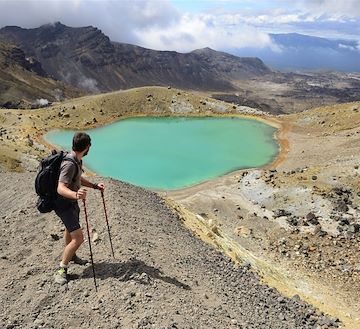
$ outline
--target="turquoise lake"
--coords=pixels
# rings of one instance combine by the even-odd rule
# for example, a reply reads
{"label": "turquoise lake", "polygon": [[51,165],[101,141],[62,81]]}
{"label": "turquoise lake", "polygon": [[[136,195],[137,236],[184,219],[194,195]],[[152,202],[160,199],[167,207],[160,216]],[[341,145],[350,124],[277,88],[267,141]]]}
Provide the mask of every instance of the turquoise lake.
{"label": "turquoise lake", "polygon": [[[276,129],[257,120],[238,118],[215,118],[144,117],[122,120],[103,127],[87,130],[92,140],[92,146],[89,153],[84,159],[85,166],[99,175],[107,176],[147,188],[164,190],[177,189],[193,185],[225,174],[235,170],[245,168],[260,167],[272,161],[278,152],[279,148],[273,136]],[[48,142],[66,150],[70,150],[75,131],[67,130],[49,132],[45,137]]]}

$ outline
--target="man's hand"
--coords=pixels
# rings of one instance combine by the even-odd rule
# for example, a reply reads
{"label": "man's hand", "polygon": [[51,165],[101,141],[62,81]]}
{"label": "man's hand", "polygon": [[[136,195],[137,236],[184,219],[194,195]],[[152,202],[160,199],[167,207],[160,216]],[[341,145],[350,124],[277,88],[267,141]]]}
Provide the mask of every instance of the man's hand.
{"label": "man's hand", "polygon": [[98,185],[97,183],[97,189],[101,190],[103,192],[105,188],[105,185],[103,183],[99,183]]}
{"label": "man's hand", "polygon": [[85,200],[86,198],[87,190],[84,188],[79,189],[76,193],[77,199],[83,199]]}

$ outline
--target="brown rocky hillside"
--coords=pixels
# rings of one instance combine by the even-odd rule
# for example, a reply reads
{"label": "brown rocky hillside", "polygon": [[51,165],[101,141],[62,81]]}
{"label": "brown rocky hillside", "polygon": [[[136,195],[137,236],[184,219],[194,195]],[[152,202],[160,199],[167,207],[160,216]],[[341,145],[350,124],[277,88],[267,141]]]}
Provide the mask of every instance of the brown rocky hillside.
{"label": "brown rocky hillside", "polygon": [[13,108],[31,107],[33,105],[37,107],[41,104],[35,100],[43,100],[45,106],[46,100],[50,102],[67,98],[75,97],[81,95],[80,91],[73,90],[75,88],[70,88],[63,83],[50,78],[43,69],[39,61],[33,58],[27,57],[21,49],[11,44],[0,42],[0,107]]}

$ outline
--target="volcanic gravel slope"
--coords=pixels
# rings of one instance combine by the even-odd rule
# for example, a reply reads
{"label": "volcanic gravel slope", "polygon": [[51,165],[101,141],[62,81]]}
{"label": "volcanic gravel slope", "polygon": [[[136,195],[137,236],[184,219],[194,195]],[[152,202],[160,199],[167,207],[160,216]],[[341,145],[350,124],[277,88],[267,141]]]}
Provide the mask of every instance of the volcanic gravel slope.
{"label": "volcanic gravel slope", "polygon": [[[183,225],[178,217],[157,194],[119,181],[104,179],[107,186],[106,199],[116,259],[112,259],[99,191],[90,190],[87,202],[89,220],[101,239],[93,245],[93,249],[99,292],[95,292],[91,266],[71,265],[69,272],[72,278],[68,285],[60,286],[53,283],[53,274],[59,260],[63,245],[61,225],[54,214],[39,214],[34,206],[36,198],[33,187],[34,173],[0,173],[2,188],[0,192],[0,215],[2,226],[0,237],[0,328],[278,328],[329,328],[338,326],[338,322],[328,318],[295,297],[291,299],[283,297],[273,289],[261,284],[256,276],[246,268],[236,267],[224,256],[192,235]],[[87,238],[78,255],[89,258]],[[92,181],[101,181],[96,176]]]}

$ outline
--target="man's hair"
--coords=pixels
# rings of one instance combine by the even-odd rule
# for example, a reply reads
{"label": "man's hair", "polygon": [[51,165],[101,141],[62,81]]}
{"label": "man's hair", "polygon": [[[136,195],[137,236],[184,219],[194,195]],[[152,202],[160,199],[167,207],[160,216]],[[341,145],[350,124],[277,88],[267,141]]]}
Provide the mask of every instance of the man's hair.
{"label": "man's hair", "polygon": [[72,149],[74,151],[81,152],[85,150],[90,144],[91,146],[91,139],[89,135],[85,133],[81,132],[77,132],[79,133],[75,133],[74,138],[73,136]]}

